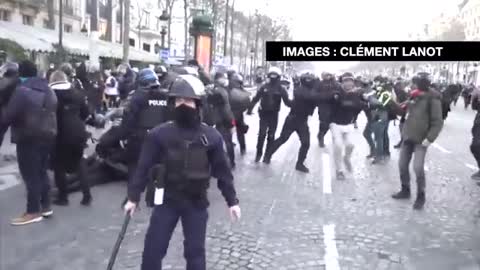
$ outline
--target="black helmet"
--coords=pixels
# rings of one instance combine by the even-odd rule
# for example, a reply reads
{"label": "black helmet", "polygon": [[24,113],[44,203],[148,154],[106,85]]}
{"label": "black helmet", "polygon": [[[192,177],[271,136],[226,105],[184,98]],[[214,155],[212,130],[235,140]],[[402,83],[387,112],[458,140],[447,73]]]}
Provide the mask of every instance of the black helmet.
{"label": "black helmet", "polygon": [[354,81],[355,80],[353,74],[350,72],[346,72],[344,73],[339,77],[339,81],[342,82],[346,80],[350,80]]}
{"label": "black helmet", "polygon": [[197,100],[201,100],[205,93],[205,87],[201,80],[196,77],[192,75],[179,75],[176,80],[172,84],[170,88],[169,96],[174,98],[176,97],[189,98]]}
{"label": "black helmet", "polygon": [[70,63],[64,63],[60,65],[59,70],[63,72],[70,78],[74,76],[75,75],[75,71],[73,67]]}
{"label": "black helmet", "polygon": [[425,72],[418,72],[417,75],[412,78],[412,83],[414,83],[419,89],[424,90],[428,90],[431,85],[431,77],[429,73]]}
{"label": "black helmet", "polygon": [[163,65],[157,65],[154,70],[154,71],[157,75],[162,74],[162,75],[166,73],[167,73],[167,68]]}

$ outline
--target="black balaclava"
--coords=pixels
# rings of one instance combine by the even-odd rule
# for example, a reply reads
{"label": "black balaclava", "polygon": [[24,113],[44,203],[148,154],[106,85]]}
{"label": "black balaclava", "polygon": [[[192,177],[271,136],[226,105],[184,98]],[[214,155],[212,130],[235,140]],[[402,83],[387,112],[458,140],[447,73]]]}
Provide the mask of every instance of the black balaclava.
{"label": "black balaclava", "polygon": [[184,104],[174,108],[174,117],[177,124],[182,127],[187,128],[193,128],[199,125],[200,123],[200,116],[198,106],[198,102],[197,104],[197,108],[193,108]]}

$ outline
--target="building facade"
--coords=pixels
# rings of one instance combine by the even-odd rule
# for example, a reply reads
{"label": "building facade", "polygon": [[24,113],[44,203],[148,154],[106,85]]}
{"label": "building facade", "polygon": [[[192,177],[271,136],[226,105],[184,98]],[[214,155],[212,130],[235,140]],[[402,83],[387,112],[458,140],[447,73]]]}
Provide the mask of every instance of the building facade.
{"label": "building facade", "polygon": [[460,12],[459,17],[465,28],[465,34],[467,40],[480,40],[480,0],[465,0],[460,6]]}

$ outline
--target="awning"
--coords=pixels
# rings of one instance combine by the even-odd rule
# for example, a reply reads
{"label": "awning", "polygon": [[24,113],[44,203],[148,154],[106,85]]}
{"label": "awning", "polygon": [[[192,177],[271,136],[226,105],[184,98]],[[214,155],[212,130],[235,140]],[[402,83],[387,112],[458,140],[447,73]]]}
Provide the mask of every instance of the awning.
{"label": "awning", "polygon": [[[0,38],[5,38],[16,42],[27,51],[50,52],[55,52],[54,44],[58,44],[58,32],[50,29],[28,26],[26,25],[0,21]],[[95,42],[99,57],[108,57],[118,59],[122,59],[123,55],[123,47],[121,44],[108,42],[101,40],[93,41],[89,38],[79,33],[64,33],[63,38],[63,46],[70,54],[77,55],[88,56],[90,49],[90,42]],[[130,47],[129,54],[129,60],[154,63],[160,62],[158,56],[142,51]]]}

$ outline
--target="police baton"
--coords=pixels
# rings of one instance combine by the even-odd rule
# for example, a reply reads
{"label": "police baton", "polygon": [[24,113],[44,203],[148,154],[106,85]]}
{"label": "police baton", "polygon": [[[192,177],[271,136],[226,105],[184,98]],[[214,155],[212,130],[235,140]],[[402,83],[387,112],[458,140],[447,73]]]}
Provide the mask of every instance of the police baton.
{"label": "police baton", "polygon": [[129,210],[125,215],[123,225],[119,234],[116,242],[111,255],[110,258],[107,268],[107,270],[112,270],[119,250],[122,242],[126,233],[127,228],[131,218],[131,214]]}

